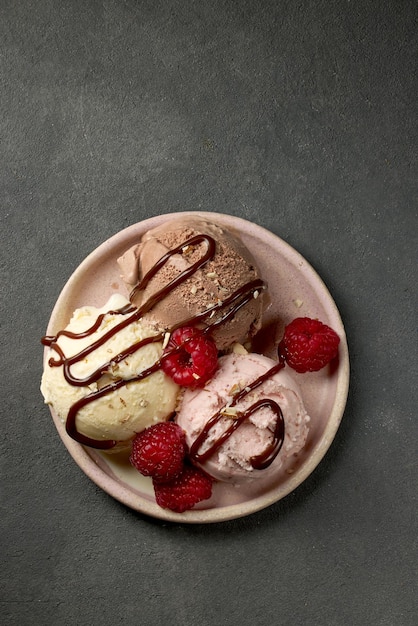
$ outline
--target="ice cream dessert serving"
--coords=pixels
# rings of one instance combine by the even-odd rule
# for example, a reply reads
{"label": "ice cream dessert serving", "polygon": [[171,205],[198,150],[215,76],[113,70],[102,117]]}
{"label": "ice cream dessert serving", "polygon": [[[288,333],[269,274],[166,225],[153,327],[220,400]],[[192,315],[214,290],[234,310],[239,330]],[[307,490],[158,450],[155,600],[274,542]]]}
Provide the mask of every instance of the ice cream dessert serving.
{"label": "ice cream dessert serving", "polygon": [[192,461],[217,480],[239,483],[249,480],[255,480],[268,474],[275,474],[288,457],[298,453],[306,441],[310,419],[303,405],[298,387],[286,371],[269,358],[254,353],[242,354],[232,353],[219,358],[219,365],[214,375],[203,388],[186,389],[175,421],[184,430]]}
{"label": "ice cream dessert serving", "polygon": [[67,435],[81,444],[111,453],[124,448],[130,450],[130,463],[153,483],[156,502],[162,507],[180,513],[210,499],[214,482],[239,488],[244,484],[257,484],[276,479],[287,462],[304,448],[310,428],[310,418],[304,406],[302,394],[290,370],[301,373],[320,370],[338,355],[339,336],[319,320],[300,317],[286,326],[274,359],[252,352],[252,341],[262,327],[263,315],[269,304],[268,288],[251,254],[236,235],[220,226],[192,215],[188,218],[172,219],[149,231],[117,260],[130,299],[117,293],[100,308],[85,306],[76,310],[67,326],[54,335],[44,337],[45,361],[41,390],[45,400],[66,426]]}
{"label": "ice cream dessert serving", "polygon": [[[149,231],[138,244],[126,251],[118,260],[122,276],[129,291],[131,303],[139,307],[154,298],[153,307],[148,307],[143,319],[160,330],[167,330],[191,320],[195,326],[211,326],[211,336],[219,350],[227,349],[235,342],[244,343],[253,337],[260,328],[265,299],[263,293],[265,287],[252,256],[236,236],[216,225],[195,217],[190,219],[178,218]],[[229,308],[234,310],[232,315],[226,316]],[[150,280],[142,280],[150,272]],[[178,248],[180,253],[172,254]]]}
{"label": "ice cream dessert serving", "polygon": [[[129,445],[135,434],[154,423],[167,419],[175,410],[179,386],[159,368],[153,369],[162,352],[162,342],[155,340],[155,331],[134,316],[136,312],[122,295],[116,294],[100,309],[88,306],[76,310],[66,328],[53,337],[44,337],[43,342],[50,349],[41,384],[41,390],[46,402],[52,405],[62,421],[66,423],[67,433],[81,443],[101,449],[111,449]],[[141,377],[144,371],[149,374]]]}

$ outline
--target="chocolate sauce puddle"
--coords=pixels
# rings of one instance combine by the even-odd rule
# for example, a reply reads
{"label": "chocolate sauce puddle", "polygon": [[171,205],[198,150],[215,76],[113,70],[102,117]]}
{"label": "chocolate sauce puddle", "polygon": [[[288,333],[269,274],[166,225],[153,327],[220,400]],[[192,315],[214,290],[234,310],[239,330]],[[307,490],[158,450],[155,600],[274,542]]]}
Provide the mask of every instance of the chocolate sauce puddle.
{"label": "chocolate sauce puddle", "polygon": [[[49,347],[57,353],[58,358],[50,358],[49,363],[51,367],[63,367],[64,376],[68,383],[74,386],[87,386],[96,382],[117,364],[149,343],[161,342],[166,333],[162,332],[134,343],[84,378],[76,378],[71,371],[71,366],[85,358],[123,329],[142,318],[159,301],[165,297],[179,285],[214,258],[216,247],[216,241],[208,235],[200,234],[191,238],[162,256],[134,288],[130,295],[130,300],[139,292],[145,289],[150,281],[172,256],[182,253],[186,247],[206,243],[206,250],[201,258],[184,270],[180,274],[152,296],[138,308],[130,304],[114,311],[110,311],[99,315],[91,327],[79,333],[61,329],[55,336],[44,336],[41,341],[43,345]],[[244,306],[267,287],[262,279],[255,279],[242,286],[223,301],[219,301],[201,313],[180,322],[166,331],[170,333],[182,326],[208,323],[201,331],[207,335],[211,335],[215,329],[233,317]],[[111,449],[118,443],[113,440],[97,440],[81,434],[76,427],[76,418],[79,411],[88,404],[129,384],[140,381],[159,370],[164,358],[183,348],[179,346],[162,355],[155,363],[135,376],[128,379],[118,379],[90,393],[73,404],[70,409],[66,421],[66,433],[79,443],[98,449]],[[235,422],[231,433],[250,415],[263,406],[270,406],[277,416],[277,423],[272,444],[264,454],[250,460],[254,468],[261,469],[268,466],[278,453],[283,442],[284,432],[284,421],[280,407],[273,401],[266,399],[257,403],[248,409]],[[58,339],[63,335],[75,340],[91,336],[96,332],[107,314],[121,315],[125,318],[95,341],[72,357],[66,357],[58,343]],[[282,368],[284,364],[278,364],[252,385],[255,387],[269,376],[274,374],[278,365]],[[211,323],[207,322],[217,311],[221,311],[222,315]],[[197,457],[201,458],[196,452],[203,442],[201,435],[199,445],[193,448]],[[233,399],[235,404],[242,396],[242,392]]]}

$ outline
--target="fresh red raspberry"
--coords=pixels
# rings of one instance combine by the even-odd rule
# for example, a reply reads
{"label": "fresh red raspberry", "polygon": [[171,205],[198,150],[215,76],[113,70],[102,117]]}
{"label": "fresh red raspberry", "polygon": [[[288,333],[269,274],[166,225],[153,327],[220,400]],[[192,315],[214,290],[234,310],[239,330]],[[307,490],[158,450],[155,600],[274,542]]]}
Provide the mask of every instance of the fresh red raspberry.
{"label": "fresh red raspberry", "polygon": [[154,481],[154,489],[157,504],[163,508],[169,509],[173,511],[181,513],[192,508],[196,504],[201,501],[210,498],[212,493],[212,479],[195,467],[189,466],[185,466],[183,473],[176,479],[170,482],[158,483]]}
{"label": "fresh red raspberry", "polygon": [[337,355],[340,339],[333,329],[318,320],[305,317],[294,319],[285,329],[283,338],[279,345],[279,356],[285,359],[289,366],[300,373],[318,371],[326,365]]}
{"label": "fresh red raspberry", "polygon": [[172,422],[162,422],[151,426],[136,435],[133,441],[130,459],[131,464],[143,475],[152,477],[156,482],[171,480],[180,475],[183,470],[183,464],[187,449],[184,431],[176,424]]}
{"label": "fresh red raspberry", "polygon": [[194,327],[183,327],[175,330],[172,334],[163,355],[161,366],[164,372],[174,380],[178,385],[186,387],[195,386],[201,386],[210,379],[217,367],[218,353],[215,342],[211,339],[205,336],[201,331]]}

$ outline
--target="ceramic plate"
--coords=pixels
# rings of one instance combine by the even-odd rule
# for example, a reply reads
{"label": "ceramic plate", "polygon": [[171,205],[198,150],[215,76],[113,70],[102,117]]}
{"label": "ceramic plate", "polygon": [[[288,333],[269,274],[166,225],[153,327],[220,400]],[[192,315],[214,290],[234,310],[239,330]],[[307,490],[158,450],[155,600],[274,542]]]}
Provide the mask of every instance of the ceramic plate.
{"label": "ceramic plate", "polygon": [[[302,452],[284,467],[281,475],[274,484],[261,485],[256,498],[250,489],[215,483],[212,498],[199,504],[193,510],[180,514],[160,508],[154,501],[151,480],[143,477],[130,466],[126,456],[111,455],[84,447],[67,436],[63,423],[51,412],[58,432],[72,457],[82,470],[103,490],[124,504],[144,514],[165,520],[189,523],[207,523],[223,521],[245,516],[267,507],[290,493],[306,479],[325,455],[338,429],[344,410],[348,391],[349,373],[348,352],[344,329],[338,310],[324,283],[304,258],[284,241],[264,228],[239,218],[222,214],[195,212],[190,215],[199,215],[229,229],[238,235],[256,259],[262,276],[268,284],[271,304],[266,313],[262,330],[258,338],[256,350],[270,356],[275,356],[276,347],[285,325],[296,317],[305,316],[316,318],[329,325],[337,332],[341,339],[338,361],[316,373],[300,375],[293,373],[302,391],[304,403],[311,420],[309,437]],[[53,310],[47,330],[48,335],[54,334],[67,325],[74,309],[86,305],[102,306],[114,292],[128,296],[121,280],[116,260],[128,248],[137,242],[146,231],[174,217],[187,216],[187,212],[161,215],[130,226],[103,243],[86,258],[72,275],[62,291]]]}

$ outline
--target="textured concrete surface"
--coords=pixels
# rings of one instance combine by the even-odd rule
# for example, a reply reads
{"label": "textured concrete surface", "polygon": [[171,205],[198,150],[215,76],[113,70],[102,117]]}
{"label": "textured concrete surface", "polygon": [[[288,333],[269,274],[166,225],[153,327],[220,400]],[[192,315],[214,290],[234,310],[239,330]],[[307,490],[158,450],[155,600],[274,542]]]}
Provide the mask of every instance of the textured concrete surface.
{"label": "textured concrete surface", "polygon": [[[411,626],[416,624],[417,396],[417,95],[418,9],[415,1],[227,1],[157,0],[25,1],[0,0],[0,97],[1,339],[5,378],[1,392],[1,622],[8,625],[170,624],[174,626],[251,625],[333,625]],[[285,500],[248,518],[205,527],[161,523],[130,511],[101,491],[76,466],[59,439],[39,392],[42,352],[39,341],[60,290],[82,259],[102,241],[130,224],[159,213],[201,209],[240,215],[273,231],[302,253],[326,281],[344,318],[351,352],[352,380],[345,417],[329,453],[311,477]]]}

